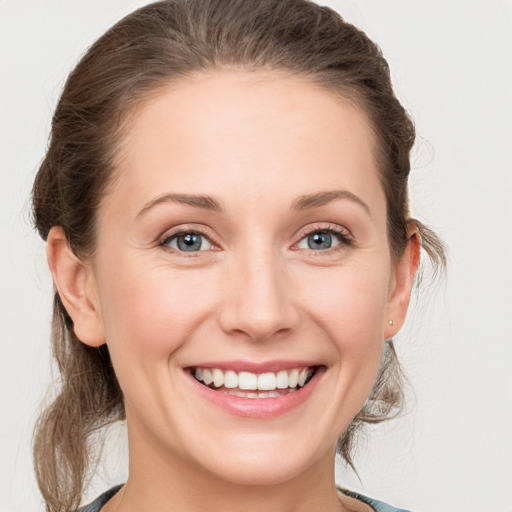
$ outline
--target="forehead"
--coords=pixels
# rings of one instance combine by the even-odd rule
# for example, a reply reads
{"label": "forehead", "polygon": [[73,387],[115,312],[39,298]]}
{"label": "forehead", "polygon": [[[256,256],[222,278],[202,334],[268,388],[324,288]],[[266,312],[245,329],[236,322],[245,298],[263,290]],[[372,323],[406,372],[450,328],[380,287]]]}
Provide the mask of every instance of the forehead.
{"label": "forehead", "polygon": [[239,72],[233,71],[198,75],[170,84],[141,104],[129,117],[117,162],[118,186],[135,191],[142,202],[159,193],[172,192],[222,194],[237,187],[246,191],[272,192],[281,186],[283,191],[296,194],[330,188],[347,188],[371,202],[376,194],[382,196],[374,155],[374,135],[365,113],[350,100],[334,94],[304,79],[272,72]]}

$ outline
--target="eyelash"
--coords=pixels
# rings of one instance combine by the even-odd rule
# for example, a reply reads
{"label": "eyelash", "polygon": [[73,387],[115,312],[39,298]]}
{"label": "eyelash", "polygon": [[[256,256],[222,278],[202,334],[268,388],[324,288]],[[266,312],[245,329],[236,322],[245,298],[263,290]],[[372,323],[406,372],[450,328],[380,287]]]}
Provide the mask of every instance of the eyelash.
{"label": "eyelash", "polygon": [[316,250],[310,249],[311,252],[317,255],[335,252],[336,251],[353,245],[353,238],[346,229],[339,226],[329,224],[324,227],[320,227],[316,226],[308,228],[301,232],[299,241],[294,244],[295,246],[308,236],[318,233],[325,233],[336,236],[340,243],[336,246],[323,250]]}
{"label": "eyelash", "polygon": [[201,252],[206,252],[204,251],[190,251],[187,255],[187,251],[180,251],[173,248],[168,247],[171,242],[176,239],[180,236],[187,235],[197,235],[205,238],[212,245],[216,245],[207,234],[203,231],[196,228],[192,228],[188,229],[184,228],[177,231],[165,234],[157,246],[169,249],[176,253],[190,257],[197,256]]}
{"label": "eyelash", "polygon": [[[338,226],[330,224],[324,227],[317,226],[308,228],[301,232],[299,241],[294,243],[293,247],[297,246],[303,239],[316,233],[326,233],[334,236],[338,239],[340,243],[333,247],[322,250],[318,250],[308,249],[313,253],[322,254],[331,253],[345,247],[349,247],[353,245],[353,239],[347,230]],[[198,255],[198,253],[206,251],[190,251],[187,255],[187,251],[181,251],[168,247],[169,244],[180,236],[190,234],[197,235],[206,238],[211,245],[216,245],[208,235],[203,231],[193,228],[188,229],[182,229],[165,235],[157,245],[160,247],[171,249],[175,252],[189,257]]]}

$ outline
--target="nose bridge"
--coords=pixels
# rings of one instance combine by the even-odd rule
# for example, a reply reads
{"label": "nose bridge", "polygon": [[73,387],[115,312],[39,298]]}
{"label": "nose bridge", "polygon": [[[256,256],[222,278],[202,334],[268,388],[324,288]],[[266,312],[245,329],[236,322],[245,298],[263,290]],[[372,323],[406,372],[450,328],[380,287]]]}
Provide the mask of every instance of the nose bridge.
{"label": "nose bridge", "polygon": [[261,341],[269,338],[274,334],[292,329],[298,320],[298,313],[292,302],[290,282],[278,253],[267,244],[259,244],[258,248],[252,244],[248,244],[235,257],[230,272],[232,272],[230,281],[232,290],[227,301],[224,305],[223,317],[223,328],[227,331],[234,331],[243,332],[253,339]]}

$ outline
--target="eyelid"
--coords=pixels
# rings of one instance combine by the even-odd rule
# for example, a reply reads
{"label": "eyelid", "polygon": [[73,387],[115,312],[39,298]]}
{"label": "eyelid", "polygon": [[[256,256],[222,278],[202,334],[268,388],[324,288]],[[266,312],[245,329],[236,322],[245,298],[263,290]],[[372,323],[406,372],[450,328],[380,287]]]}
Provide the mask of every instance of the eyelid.
{"label": "eyelid", "polygon": [[[198,226],[197,224],[189,224],[191,225],[183,224],[185,225],[180,225],[165,231],[163,235],[159,236],[157,240],[157,246],[163,247],[167,245],[171,239],[173,239],[182,234],[196,234],[205,237],[213,247],[207,250],[218,250],[219,245],[215,240],[215,238],[212,234],[210,229],[203,225]],[[169,249],[181,254],[185,252],[182,251],[177,251],[172,248],[168,247]],[[207,252],[205,251],[194,251],[197,252]],[[195,254],[192,251],[189,255]]]}
{"label": "eyelid", "polygon": [[[299,242],[308,235],[318,232],[327,232],[332,233],[340,238],[340,245],[332,248],[316,252],[321,253],[326,253],[348,246],[353,245],[353,236],[347,228],[334,224],[328,223],[323,225],[310,225],[300,230],[297,235],[297,240],[292,246],[292,250],[299,250],[296,247]],[[182,234],[194,233],[205,237],[213,247],[207,250],[219,250],[220,244],[217,242],[212,230],[204,225],[190,224],[185,224],[177,226],[166,231],[157,240],[157,245],[163,247],[168,243],[170,239],[174,238]],[[172,248],[168,248],[175,252],[189,256],[202,252],[208,251],[195,251],[187,254],[182,251],[177,251]]]}
{"label": "eyelid", "polygon": [[340,238],[340,245],[321,251],[314,251],[318,253],[328,253],[344,247],[353,245],[353,236],[348,229],[338,225],[328,223],[324,225],[318,225],[308,226],[300,231],[297,236],[298,240],[293,244],[292,249],[297,250],[300,249],[295,248],[299,242],[309,235],[319,232],[333,233]]}

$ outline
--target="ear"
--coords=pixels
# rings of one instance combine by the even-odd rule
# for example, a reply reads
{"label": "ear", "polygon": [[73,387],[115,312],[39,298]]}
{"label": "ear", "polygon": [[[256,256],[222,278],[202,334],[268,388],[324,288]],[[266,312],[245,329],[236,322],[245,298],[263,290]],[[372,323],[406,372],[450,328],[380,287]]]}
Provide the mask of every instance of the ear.
{"label": "ear", "polygon": [[415,275],[419,265],[421,244],[421,237],[418,228],[411,222],[408,228],[408,238],[407,245],[399,261],[395,263],[390,282],[390,296],[388,304],[385,331],[385,338],[389,339],[396,335],[403,325],[410,301],[411,293]]}
{"label": "ear", "polygon": [[97,347],[105,343],[105,337],[101,318],[95,277],[91,265],[77,257],[70,248],[63,229],[58,226],[51,229],[47,240],[47,257],[50,270],[52,274],[54,283],[60,298],[66,310],[73,322],[73,330],[78,339],[89,346]]}

